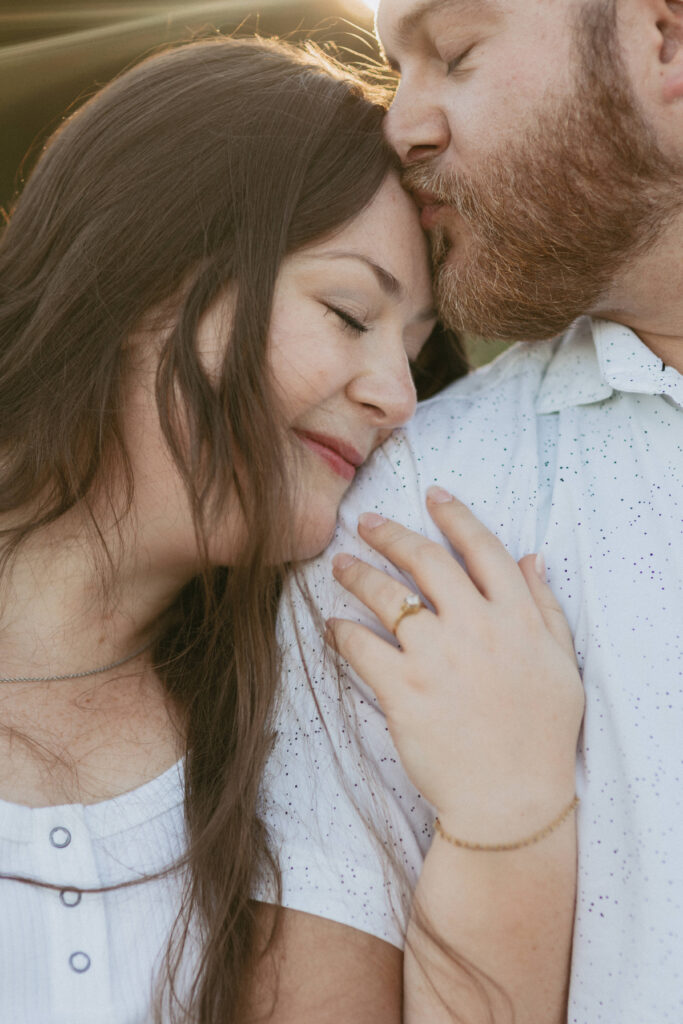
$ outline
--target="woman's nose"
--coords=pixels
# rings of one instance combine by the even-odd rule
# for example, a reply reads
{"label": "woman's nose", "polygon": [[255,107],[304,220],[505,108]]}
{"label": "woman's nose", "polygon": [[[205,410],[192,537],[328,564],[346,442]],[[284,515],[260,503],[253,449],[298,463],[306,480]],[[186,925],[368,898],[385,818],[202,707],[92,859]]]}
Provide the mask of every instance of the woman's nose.
{"label": "woman's nose", "polygon": [[366,409],[374,426],[387,430],[391,430],[407,422],[414,414],[417,402],[415,388],[407,356],[403,350],[401,356],[380,360],[378,364],[355,377],[349,386],[348,393],[349,398]]}
{"label": "woman's nose", "polygon": [[434,103],[426,88],[412,83],[411,79],[404,78],[399,86],[398,90],[384,121],[384,129],[387,139],[399,156],[404,166],[416,161],[440,156],[449,146],[450,134],[447,119],[442,109]]}

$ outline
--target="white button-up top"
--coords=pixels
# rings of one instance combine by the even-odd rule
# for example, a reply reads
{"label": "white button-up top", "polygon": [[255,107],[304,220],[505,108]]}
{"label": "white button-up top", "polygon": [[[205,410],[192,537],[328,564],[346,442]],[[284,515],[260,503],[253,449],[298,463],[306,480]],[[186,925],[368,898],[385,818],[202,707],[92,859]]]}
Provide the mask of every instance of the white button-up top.
{"label": "white button-up top", "polygon": [[[330,559],[338,549],[384,564],[355,534],[357,515],[373,509],[436,538],[437,533],[424,507],[425,488],[437,482],[465,501],[516,557],[542,549],[553,587],[569,619],[586,688],[587,706],[578,762],[580,864],[569,1020],[580,1024],[679,1024],[683,1021],[683,593],[683,376],[661,363],[630,329],[605,321],[582,319],[560,341],[517,345],[494,362],[420,406],[414,420],[375,455],[347,497],[332,550],[308,566],[305,582],[325,615],[345,615],[368,623],[368,613],[331,580]],[[351,719],[342,713],[335,672],[324,663],[320,642],[303,601],[295,595],[293,618],[283,617],[287,693],[266,788],[267,814],[281,845],[286,905],[336,919],[400,945],[399,885],[387,863],[387,850],[414,882],[431,837],[433,813],[405,777],[374,697],[355,676],[344,679]],[[379,852],[355,810],[356,806],[377,825],[386,845]],[[318,704],[314,703],[292,631],[295,620]],[[371,767],[357,754],[355,733],[373,756]]]}
{"label": "white button-up top", "polygon": [[4,1024],[151,1024],[155,983],[181,901],[181,878],[176,874],[109,892],[83,892],[79,889],[114,886],[162,871],[183,855],[185,846],[182,763],[146,784],[114,799],[88,806],[76,805],[30,808],[0,800],[0,872],[51,883],[56,889],[0,879],[0,1021]]}

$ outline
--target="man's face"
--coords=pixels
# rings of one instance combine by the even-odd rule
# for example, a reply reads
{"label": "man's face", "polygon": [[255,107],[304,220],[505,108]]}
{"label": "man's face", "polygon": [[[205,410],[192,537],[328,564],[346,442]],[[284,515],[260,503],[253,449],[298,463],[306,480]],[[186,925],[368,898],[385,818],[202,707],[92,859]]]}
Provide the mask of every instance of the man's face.
{"label": "man's face", "polygon": [[671,185],[677,171],[662,153],[640,108],[621,58],[613,0],[544,0],[500,0],[384,0],[378,16],[378,30],[389,60],[401,73],[401,84],[387,119],[387,135],[406,165],[405,180],[423,206],[422,219],[432,237],[437,292],[442,316],[451,327],[495,338],[544,338],[560,332],[581,313],[601,311],[619,274],[654,241],[680,201]]}

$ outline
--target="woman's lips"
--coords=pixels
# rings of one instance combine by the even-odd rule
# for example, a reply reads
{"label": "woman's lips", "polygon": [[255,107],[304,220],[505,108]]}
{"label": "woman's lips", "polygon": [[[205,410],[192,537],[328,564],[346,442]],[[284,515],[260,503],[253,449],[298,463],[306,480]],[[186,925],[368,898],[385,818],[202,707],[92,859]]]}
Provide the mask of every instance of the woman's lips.
{"label": "woman's lips", "polygon": [[295,431],[300,440],[312,451],[321,457],[337,475],[348,481],[352,481],[355,477],[356,469],[364,460],[355,448],[339,439],[323,435]]}

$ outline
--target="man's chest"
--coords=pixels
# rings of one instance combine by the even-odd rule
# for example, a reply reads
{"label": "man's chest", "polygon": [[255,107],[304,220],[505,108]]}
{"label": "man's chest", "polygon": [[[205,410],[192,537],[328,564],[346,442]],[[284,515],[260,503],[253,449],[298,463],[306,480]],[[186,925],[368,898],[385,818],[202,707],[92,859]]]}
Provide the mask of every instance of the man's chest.
{"label": "man's chest", "polygon": [[586,709],[577,767],[577,788],[582,800],[579,816],[579,880],[570,1020],[579,1022],[669,1020],[680,1011],[678,990],[671,982],[671,964],[683,958],[683,871],[679,854],[683,843],[683,744],[683,413],[661,397],[631,397],[561,413],[552,458],[552,483],[543,510],[542,538],[551,583],[569,619],[586,689]]}
{"label": "man's chest", "polygon": [[586,670],[600,670],[604,679],[618,674],[621,693],[629,680],[641,683],[683,671],[683,412],[660,397],[619,396],[615,401],[569,410],[558,418],[549,499],[545,503],[541,533],[552,586],[569,619],[575,638],[577,653]]}

